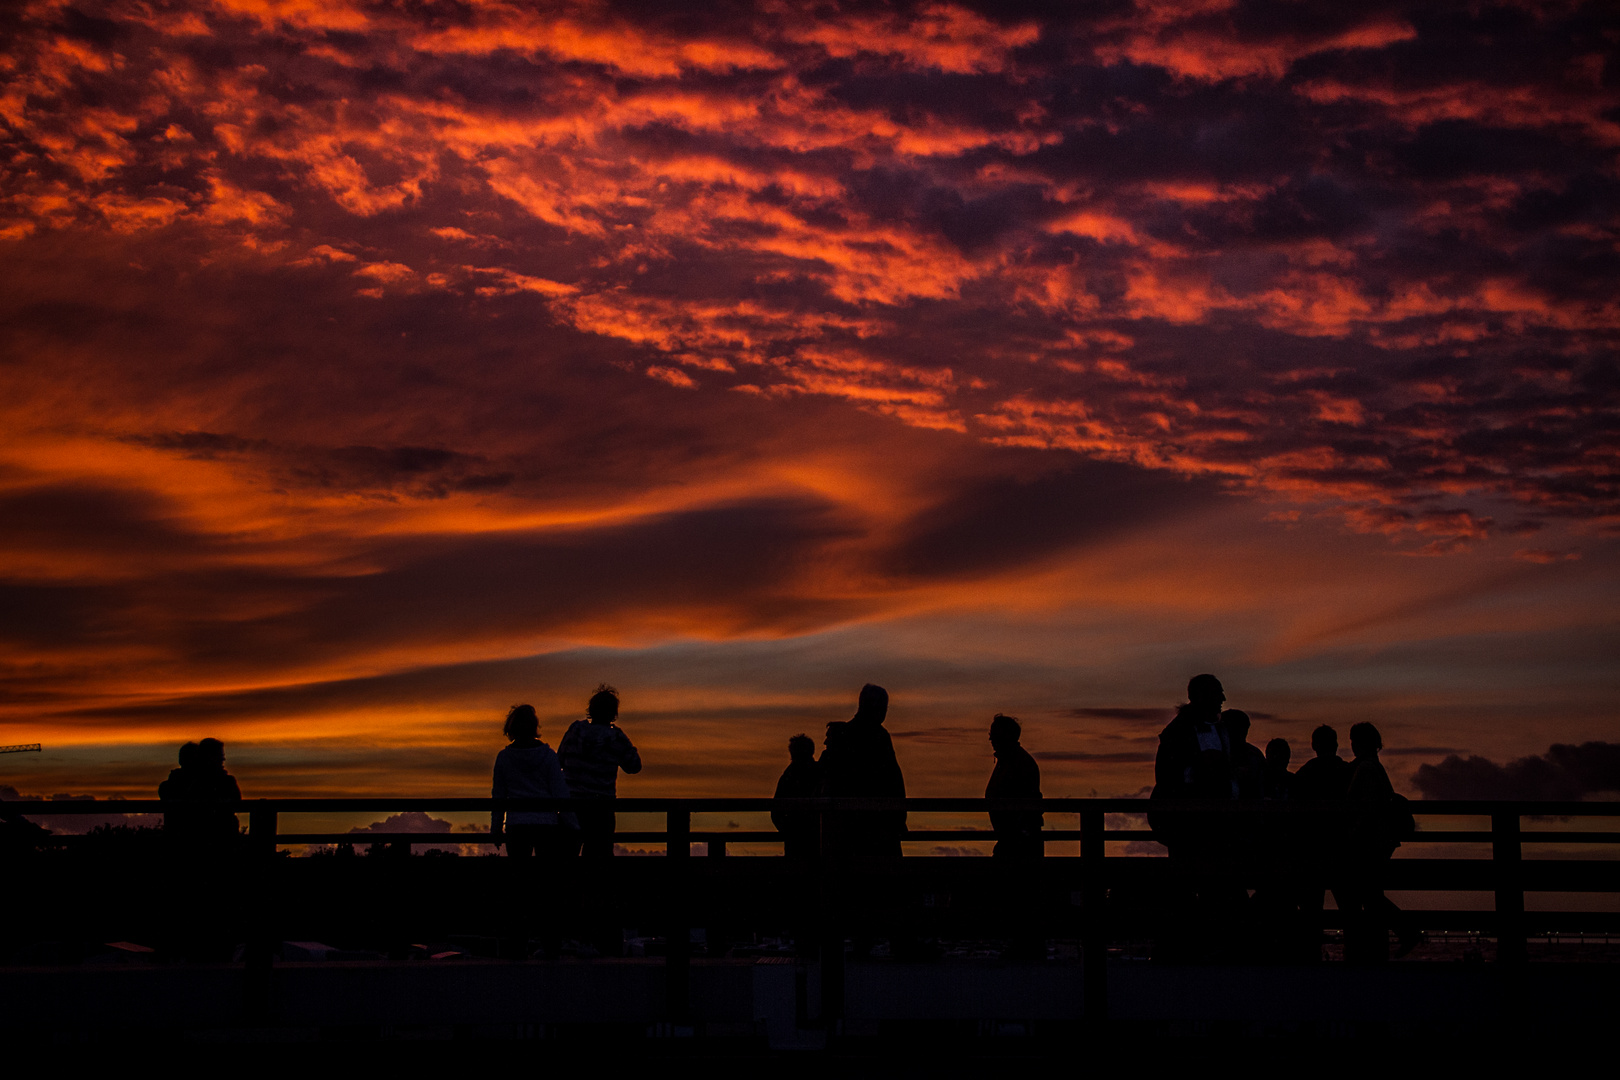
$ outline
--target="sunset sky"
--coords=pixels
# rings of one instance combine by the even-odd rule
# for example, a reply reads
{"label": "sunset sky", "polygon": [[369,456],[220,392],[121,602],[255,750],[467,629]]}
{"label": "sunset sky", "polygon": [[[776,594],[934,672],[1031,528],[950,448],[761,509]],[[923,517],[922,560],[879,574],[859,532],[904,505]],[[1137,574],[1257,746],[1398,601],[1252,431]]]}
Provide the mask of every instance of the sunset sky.
{"label": "sunset sky", "polygon": [[1195,672],[1216,672],[1264,740],[1288,737],[1300,762],[1315,724],[1379,723],[1396,785],[1452,752],[1509,760],[1561,742],[1620,739],[1614,687],[1620,667],[1620,14],[1611,4],[1127,3],[1017,5],[276,0],[24,1],[0,12],[0,743],[44,742],[45,754],[0,756],[0,782],[25,793],[151,796],[184,739],[221,737],[246,794],[484,794],[505,708],[532,701],[553,744],[599,681],[615,683],[647,766],[622,795],[769,794],[790,736],[848,716],[863,681],[891,689],[890,727],[914,795],[982,793],[992,713],[1019,715],[1050,795],[1133,794],[1150,784],[1154,739]]}

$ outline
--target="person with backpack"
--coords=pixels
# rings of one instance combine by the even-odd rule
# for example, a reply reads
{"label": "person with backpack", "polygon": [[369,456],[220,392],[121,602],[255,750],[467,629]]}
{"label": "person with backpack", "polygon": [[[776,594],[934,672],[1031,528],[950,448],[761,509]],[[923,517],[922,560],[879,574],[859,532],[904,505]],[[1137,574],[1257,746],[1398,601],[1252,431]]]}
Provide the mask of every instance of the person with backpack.
{"label": "person with backpack", "polygon": [[1377,728],[1370,722],[1359,722],[1351,727],[1350,738],[1353,755],[1346,794],[1351,811],[1345,843],[1347,909],[1346,960],[1374,964],[1389,959],[1389,934],[1392,929],[1398,937],[1397,959],[1408,954],[1424,939],[1410,916],[1384,894],[1382,884],[1388,862],[1400,843],[1416,829],[1404,798],[1396,793],[1378,756],[1383,744]]}

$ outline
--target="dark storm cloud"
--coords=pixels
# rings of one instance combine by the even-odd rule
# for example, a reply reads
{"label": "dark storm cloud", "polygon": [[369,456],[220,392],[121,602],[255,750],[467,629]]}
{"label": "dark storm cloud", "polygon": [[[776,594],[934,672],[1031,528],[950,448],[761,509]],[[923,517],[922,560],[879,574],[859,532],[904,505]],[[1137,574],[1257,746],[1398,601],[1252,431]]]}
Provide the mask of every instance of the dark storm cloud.
{"label": "dark storm cloud", "polygon": [[398,491],[418,497],[442,497],[454,491],[494,491],[510,485],[515,477],[511,472],[494,471],[486,458],[439,447],[417,446],[366,446],[308,447],[278,446],[266,440],[205,432],[174,432],[130,437],[130,442],[176,452],[203,461],[234,457],[251,457],[277,463],[279,480],[286,483],[352,491]]}
{"label": "dark storm cloud", "polygon": [[[145,581],[101,587],[13,590],[19,613],[6,621],[13,641],[37,647],[92,642],[168,647],[202,669],[249,670],[268,660],[291,665],[317,664],[326,656],[411,647],[446,648],[546,635],[605,632],[627,620],[699,630],[741,633],[819,625],[851,614],[847,605],[804,594],[795,584],[805,561],[815,559],[822,544],[850,534],[823,505],[781,501],[709,508],[616,527],[427,537],[381,545],[368,556],[390,566],[370,573],[292,574],[265,569],[177,571]],[[83,688],[62,688],[69,700],[82,696]],[[271,609],[257,618],[239,611],[258,607]],[[160,712],[186,706],[167,702],[151,707]],[[53,619],[35,621],[29,611],[53,613]],[[203,694],[204,712],[219,703]]]}
{"label": "dark storm cloud", "polygon": [[1080,463],[1070,469],[1027,478],[1000,476],[964,486],[944,501],[911,519],[887,558],[895,573],[938,577],[989,571],[1027,563],[1132,529],[1147,526],[1164,517],[1206,505],[1218,495],[1212,486],[1179,482],[1171,478],[1144,478],[1139,471],[1104,463]]}
{"label": "dark storm cloud", "polygon": [[1532,755],[1500,764],[1480,756],[1451,754],[1438,764],[1420,764],[1412,780],[1425,797],[1434,799],[1485,800],[1579,801],[1593,795],[1620,792],[1620,743],[1588,742],[1577,745],[1554,744],[1545,755]]}

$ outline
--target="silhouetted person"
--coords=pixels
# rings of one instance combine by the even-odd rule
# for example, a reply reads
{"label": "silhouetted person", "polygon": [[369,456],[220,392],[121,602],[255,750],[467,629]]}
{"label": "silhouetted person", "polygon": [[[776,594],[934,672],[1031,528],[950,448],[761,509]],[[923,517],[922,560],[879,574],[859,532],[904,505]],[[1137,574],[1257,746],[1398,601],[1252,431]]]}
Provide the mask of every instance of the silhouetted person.
{"label": "silhouetted person", "polygon": [[[1197,959],[1226,949],[1242,928],[1242,910],[1248,898],[1238,883],[1232,838],[1233,820],[1224,815],[1149,810],[1148,818],[1156,839],[1168,848],[1175,880],[1171,927],[1155,954],[1166,959]],[[1200,674],[1188,681],[1188,701],[1162,731],[1155,763],[1155,786],[1149,802],[1176,800],[1226,801],[1235,798],[1231,737],[1220,712],[1226,695],[1220,681],[1212,674]]]}
{"label": "silhouetted person", "polygon": [[1265,756],[1261,750],[1248,742],[1247,737],[1251,724],[1250,716],[1242,710],[1226,710],[1221,718],[1229,733],[1233,780],[1238,798],[1257,799],[1262,797],[1264,784]]}
{"label": "silhouetted person", "polygon": [[1286,739],[1274,738],[1267,743],[1265,750],[1265,762],[1262,778],[1262,797],[1270,800],[1285,801],[1290,799],[1293,777],[1288,767],[1291,759],[1291,749]]}
{"label": "silhouetted person", "polygon": [[1308,802],[1342,800],[1347,795],[1351,765],[1338,756],[1338,741],[1336,732],[1331,726],[1321,725],[1312,732],[1311,744],[1316,756],[1300,767],[1294,775],[1293,786],[1294,798]]}
{"label": "silhouetted person", "polygon": [[[1231,797],[1231,741],[1221,717],[1221,706],[1225,699],[1223,687],[1215,676],[1201,673],[1188,681],[1188,702],[1180,706],[1174,719],[1161,731],[1155,762],[1155,785],[1150,797],[1152,801]],[[1170,850],[1172,857],[1187,853],[1186,844],[1194,842],[1200,825],[1185,815],[1150,811],[1149,820],[1156,839]]]}
{"label": "silhouetted person", "polygon": [[[1036,761],[1020,744],[1021,726],[1016,718],[997,713],[993,719],[989,731],[989,740],[997,760],[985,792],[986,799],[1041,799],[1039,766]],[[990,820],[997,839],[993,853],[995,857],[1036,858],[1044,856],[1044,844],[1040,835],[1045,819],[1040,811],[990,810]]]}
{"label": "silhouetted person", "polygon": [[[620,704],[618,692],[612,687],[602,683],[586,705],[587,719],[574,721],[558,746],[558,754],[570,791],[579,799],[613,799],[616,795],[616,780],[619,769],[632,776],[643,768],[639,754],[625,733],[616,725]],[[587,858],[612,857],[617,815],[609,808],[579,810],[577,815],[581,832],[581,855]]]}
{"label": "silhouetted person", "polygon": [[231,958],[235,904],[227,898],[244,887],[235,877],[242,867],[236,858],[242,853],[238,819],[228,804],[241,800],[238,784],[225,768],[225,748],[220,740],[209,738],[180,747],[179,764],[158,787],[159,798],[165,803],[164,830],[172,861],[168,867],[169,902],[165,906],[165,936],[186,959],[195,962],[218,962]]}
{"label": "silhouetted person", "polygon": [[[1319,959],[1322,915],[1326,890],[1332,888],[1340,910],[1348,908],[1349,898],[1340,879],[1340,867],[1344,838],[1344,821],[1338,817],[1322,815],[1300,815],[1295,821],[1300,887],[1299,909],[1303,920],[1301,950],[1302,957]],[[1301,766],[1293,776],[1290,793],[1293,801],[1306,804],[1344,804],[1347,799],[1351,766],[1339,757],[1337,733],[1331,726],[1321,725],[1312,732],[1311,744],[1316,756]]]}
{"label": "silhouetted person", "polygon": [[[813,740],[803,733],[791,737],[788,743],[790,763],[781,775],[774,793],[775,799],[814,798],[820,794],[821,777]],[[819,815],[813,811],[773,809],[771,815],[773,823],[783,837],[785,856],[794,859],[810,859],[818,855],[820,840]]]}
{"label": "silhouetted person", "polygon": [[[824,793],[831,797],[905,798],[905,784],[889,734],[883,726],[888,704],[888,692],[881,687],[867,683],[860,692],[856,715],[839,726],[829,725],[825,752],[820,760]],[[843,856],[900,856],[901,838],[906,829],[906,812],[902,810],[845,812],[834,815],[829,837],[834,853]]]}
{"label": "silhouetted person", "polygon": [[[528,959],[531,934],[538,927],[542,954],[554,959],[561,947],[558,920],[550,905],[556,883],[541,878],[555,874],[578,849],[577,821],[573,812],[496,808],[491,813],[491,841],[498,847],[505,845],[509,857],[517,860],[506,879],[496,887],[510,889],[497,906],[506,916],[501,952],[513,959]],[[571,794],[556,753],[539,738],[539,719],[531,704],[513,705],[505,718],[503,732],[510,742],[495,758],[491,794],[494,799],[569,798]]]}
{"label": "silhouetted person", "polygon": [[239,836],[239,825],[235,812],[227,807],[212,804],[241,801],[241,794],[236,781],[225,769],[225,746],[218,739],[206,738],[198,742],[188,742],[181,747],[178,756],[179,764],[158,787],[159,800],[176,804],[174,810],[165,809],[164,832],[189,850],[229,848]]}
{"label": "silhouetted person", "polygon": [[[1234,709],[1223,712],[1221,720],[1229,734],[1231,767],[1230,788],[1239,799],[1257,801],[1263,796],[1264,753],[1246,740],[1252,722],[1246,711]],[[1250,881],[1260,872],[1269,838],[1266,833],[1269,820],[1258,815],[1233,816],[1224,832],[1231,852],[1244,878]],[[1219,798],[1218,790],[1212,790],[1209,797]],[[1200,760],[1211,759],[1212,755],[1203,755]]]}
{"label": "silhouetted person", "polygon": [[1350,728],[1353,759],[1346,793],[1352,808],[1362,810],[1350,820],[1346,846],[1347,865],[1345,874],[1348,896],[1346,959],[1361,962],[1377,962],[1388,959],[1388,932],[1395,929],[1399,938],[1398,956],[1406,956],[1422,939],[1411,918],[1383,893],[1382,882],[1388,861],[1401,842],[1391,833],[1391,812],[1398,799],[1378,755],[1384,744],[1375,725],[1361,721]]}
{"label": "silhouetted person", "polygon": [[[1298,852],[1299,822],[1290,815],[1267,815],[1258,822],[1258,841],[1252,904],[1256,926],[1256,938],[1268,960],[1287,960],[1295,956],[1302,935],[1299,926],[1299,865]],[[1289,744],[1283,738],[1274,738],[1266,744],[1261,781],[1261,798],[1271,802],[1289,802],[1293,777],[1288,768],[1291,756]]]}
{"label": "silhouetted person", "polygon": [[[539,738],[539,720],[532,705],[522,704],[511,707],[502,730],[510,742],[495,758],[491,796],[496,799],[542,798],[570,798],[570,791],[556,753]],[[575,814],[568,812],[532,810],[508,810],[493,809],[491,819],[492,842],[497,846],[506,845],[509,856],[553,858],[572,854],[577,843]]]}

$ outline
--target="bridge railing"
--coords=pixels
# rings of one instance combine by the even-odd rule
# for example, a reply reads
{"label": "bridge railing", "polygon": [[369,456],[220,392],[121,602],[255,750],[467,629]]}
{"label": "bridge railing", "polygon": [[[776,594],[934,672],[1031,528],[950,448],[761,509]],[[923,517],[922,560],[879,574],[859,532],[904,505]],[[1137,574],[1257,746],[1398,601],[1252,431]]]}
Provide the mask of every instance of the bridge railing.
{"label": "bridge railing", "polygon": [[[688,873],[702,864],[733,874],[781,860],[716,860],[730,845],[780,843],[780,833],[756,830],[692,828],[694,814],[758,814],[778,810],[820,815],[903,810],[913,815],[985,815],[992,811],[1035,811],[1077,819],[1078,828],[1048,828],[1040,834],[1048,845],[1078,841],[1078,855],[1043,859],[1040,873],[1075,886],[1073,919],[1085,961],[1086,1011],[1096,1017],[1107,1014],[1106,954],[1110,935],[1109,889],[1131,865],[1144,870],[1143,860],[1108,855],[1108,845],[1157,838],[1139,825],[1148,812],[1272,822],[1343,819],[1385,808],[1303,803],[1160,802],[1138,799],[1053,798],[1034,800],[963,798],[860,799],[662,798],[496,800],[484,798],[269,798],[210,804],[144,800],[13,802],[0,806],[8,817],[147,814],[207,808],[247,815],[246,854],[261,867],[268,897],[278,850],[295,845],[381,844],[401,846],[490,843],[488,831],[426,832],[282,832],[287,817],[404,813],[487,814],[493,811],[604,809],[664,817],[664,830],[628,830],[615,835],[619,842],[661,845],[670,859],[660,872],[670,930],[665,964],[671,1015],[680,1016],[687,998],[689,954],[686,931],[695,914],[686,900],[697,880]],[[1525,845],[1620,845],[1620,831],[1569,828],[1578,819],[1620,818],[1620,803],[1425,801],[1403,804],[1418,819],[1486,818],[1489,828],[1421,829],[1408,840],[1425,845],[1489,845],[1489,859],[1396,859],[1388,887],[1406,890],[1484,889],[1492,894],[1494,911],[1485,914],[1502,964],[1522,964],[1527,957],[1526,889],[1620,893],[1620,860],[1524,859]],[[839,944],[822,949],[823,1015],[839,1016],[843,961],[836,883],[864,871],[825,858],[795,869],[819,910],[820,935]],[[993,841],[990,828],[910,829],[906,841]],[[248,967],[266,988],[270,963],[269,940],[249,941]],[[964,869],[963,860],[910,859],[900,863],[913,866]],[[86,837],[50,837],[70,850]],[[692,860],[692,846],[706,843],[708,859]],[[254,916],[269,926],[274,915]]]}
{"label": "bridge railing", "polygon": [[[146,800],[86,800],[3,803],[6,812],[27,817],[97,816],[164,813],[184,809],[216,809],[249,816],[249,834],[260,844],[290,845],[491,843],[488,831],[426,832],[322,832],[280,831],[282,815],[342,815],[422,813],[488,814],[494,809],[559,811],[590,809],[665,816],[664,830],[623,830],[614,835],[618,842],[659,844],[704,843],[717,855],[729,844],[779,844],[783,836],[774,830],[692,829],[691,815],[713,813],[768,813],[775,810],[818,814],[877,811],[959,815],[1017,811],[1079,816],[1079,828],[1047,827],[1040,836],[1048,844],[1089,840],[1106,844],[1159,839],[1151,829],[1108,823],[1108,818],[1160,812],[1249,817],[1340,817],[1379,813],[1381,808],[1322,803],[1199,801],[1157,802],[1143,799],[1105,798],[986,799],[980,798],[836,799],[781,799],[732,797],[504,800],[450,797],[367,797],[358,798],[273,798],[211,803]],[[1523,819],[1620,818],[1620,803],[1581,802],[1417,801],[1400,804],[1417,818],[1489,818],[1490,829],[1422,829],[1407,839],[1422,844],[1620,844],[1620,830],[1523,829]],[[995,833],[988,828],[928,829],[912,827],[902,836],[905,841],[994,841]],[[58,838],[72,844],[72,835]]]}

